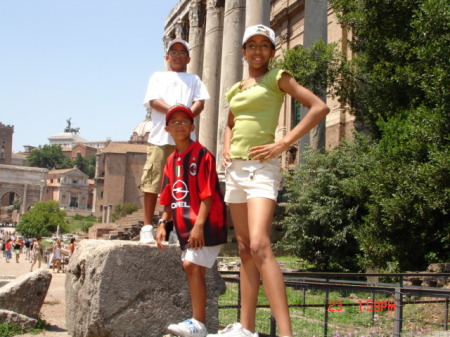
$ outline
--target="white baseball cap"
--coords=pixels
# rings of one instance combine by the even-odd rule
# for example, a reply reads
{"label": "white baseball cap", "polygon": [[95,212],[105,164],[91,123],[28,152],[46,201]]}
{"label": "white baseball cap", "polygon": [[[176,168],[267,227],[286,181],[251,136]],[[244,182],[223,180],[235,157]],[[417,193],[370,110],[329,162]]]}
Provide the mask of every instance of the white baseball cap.
{"label": "white baseball cap", "polygon": [[189,45],[185,40],[176,38],[176,39],[171,40],[168,45],[167,49],[167,53],[169,52],[171,48],[174,44],[179,43],[183,44],[187,50],[187,51],[189,55],[190,50],[190,46]]}
{"label": "white baseball cap", "polygon": [[276,45],[275,40],[275,34],[273,30],[272,29],[261,24],[253,26],[246,28],[244,35],[242,44],[246,44],[247,40],[256,35],[261,35],[265,36],[270,39],[274,46]]}
{"label": "white baseball cap", "polygon": [[149,225],[146,225],[142,227],[140,233],[140,242],[143,243],[151,243],[155,242],[155,240],[153,236],[153,226]]}

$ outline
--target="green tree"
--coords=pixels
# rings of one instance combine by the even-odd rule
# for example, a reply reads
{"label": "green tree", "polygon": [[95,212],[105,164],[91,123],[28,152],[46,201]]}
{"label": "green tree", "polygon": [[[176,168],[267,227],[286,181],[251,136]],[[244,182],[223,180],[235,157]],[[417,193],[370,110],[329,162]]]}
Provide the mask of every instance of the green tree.
{"label": "green tree", "polygon": [[348,0],[331,0],[330,2],[343,26],[352,29],[357,37],[349,43],[356,56],[348,64],[348,73],[343,74],[347,89],[345,97],[349,102],[360,122],[366,121],[375,137],[381,138],[380,122],[403,112],[409,112],[421,106],[428,109],[443,108],[448,120],[449,108],[449,68],[448,55],[450,55],[450,6],[447,0],[401,0],[397,1],[385,0],[364,0],[360,1]]}
{"label": "green tree", "polygon": [[310,47],[304,47],[300,45],[294,48],[283,51],[283,56],[273,62],[273,66],[288,70],[296,80],[296,81],[316,94],[321,95],[324,88],[328,88],[328,94],[335,96],[341,90],[340,86],[341,82],[337,81],[343,71],[342,67],[345,67],[343,56],[337,49],[337,44],[326,44],[322,41],[318,41]]}
{"label": "green tree", "polygon": [[60,210],[59,203],[55,201],[48,201],[44,202],[36,202],[32,209],[22,215],[20,222],[16,228],[16,231],[26,236],[35,236],[39,235],[44,236],[49,236],[56,233],[58,224],[60,228],[61,233],[67,232],[67,230],[65,221],[66,211]]}
{"label": "green tree", "polygon": [[[284,242],[297,254],[313,262],[320,269],[352,269],[356,260],[358,269],[374,267],[389,271],[423,270],[429,263],[447,261],[450,257],[450,151],[449,143],[450,125],[449,87],[450,9],[449,1],[439,0],[361,0],[330,0],[343,26],[352,28],[356,38],[351,44],[355,57],[336,68],[341,72],[336,87],[342,101],[350,103],[359,124],[364,124],[371,136],[368,141],[358,137],[353,145],[344,145],[331,152],[309,156],[304,154],[306,161],[288,180],[289,211],[285,223],[288,231]],[[337,247],[356,257],[353,261],[347,261]]]}
{"label": "green tree", "polygon": [[34,167],[38,167],[45,168],[49,170],[57,168],[58,169],[70,168],[73,167],[72,160],[66,155],[62,151],[61,146],[57,145],[45,145],[41,148],[33,149],[30,153],[25,162],[26,166]]}

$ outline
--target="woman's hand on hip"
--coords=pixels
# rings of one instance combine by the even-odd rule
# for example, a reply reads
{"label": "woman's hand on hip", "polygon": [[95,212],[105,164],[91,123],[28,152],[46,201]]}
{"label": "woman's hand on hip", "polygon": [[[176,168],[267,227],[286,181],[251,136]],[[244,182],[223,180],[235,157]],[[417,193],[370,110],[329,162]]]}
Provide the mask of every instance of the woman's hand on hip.
{"label": "woman's hand on hip", "polygon": [[272,144],[268,144],[259,146],[251,147],[249,153],[249,157],[254,160],[259,160],[262,162],[271,159],[275,158],[282,154],[287,148],[288,146],[283,142],[279,141]]}

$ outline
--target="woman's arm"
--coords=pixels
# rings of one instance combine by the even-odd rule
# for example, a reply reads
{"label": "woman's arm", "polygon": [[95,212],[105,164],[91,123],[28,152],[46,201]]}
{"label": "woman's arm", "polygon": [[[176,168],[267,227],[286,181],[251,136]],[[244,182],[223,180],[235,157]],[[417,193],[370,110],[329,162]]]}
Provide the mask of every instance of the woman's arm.
{"label": "woman's arm", "polygon": [[285,73],[281,77],[278,83],[280,88],[303,105],[309,108],[309,110],[305,117],[289,132],[281,139],[275,143],[254,147],[250,149],[249,156],[254,159],[265,160],[277,157],[289,148],[289,146],[306,134],[324,118],[330,110],[326,104],[317,96],[310,91],[299,84],[296,81],[293,77]]}
{"label": "woman's arm", "polygon": [[234,126],[234,117],[231,111],[229,111],[227,124],[225,128],[224,134],[223,155],[222,163],[225,168],[230,161],[231,163],[230,154],[231,140],[233,133],[232,134],[232,129]]}

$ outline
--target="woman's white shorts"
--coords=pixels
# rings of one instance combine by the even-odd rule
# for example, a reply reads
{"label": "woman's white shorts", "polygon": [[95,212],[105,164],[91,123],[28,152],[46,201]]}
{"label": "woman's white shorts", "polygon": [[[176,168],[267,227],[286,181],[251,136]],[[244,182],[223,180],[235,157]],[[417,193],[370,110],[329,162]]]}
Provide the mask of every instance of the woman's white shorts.
{"label": "woman's white shorts", "polygon": [[271,199],[277,201],[278,191],[281,179],[281,172],[278,159],[271,159],[262,163],[258,160],[249,160],[233,159],[230,166],[226,170],[226,183],[225,202],[230,203],[245,203],[249,199],[257,197],[261,197]]}

